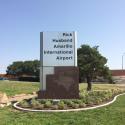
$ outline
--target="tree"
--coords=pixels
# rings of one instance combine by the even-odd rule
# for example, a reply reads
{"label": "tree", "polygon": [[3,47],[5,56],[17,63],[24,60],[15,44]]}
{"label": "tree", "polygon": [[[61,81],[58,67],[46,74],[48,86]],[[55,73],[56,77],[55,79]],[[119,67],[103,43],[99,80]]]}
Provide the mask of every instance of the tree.
{"label": "tree", "polygon": [[23,62],[21,61],[16,61],[18,62],[13,62],[13,64],[12,64],[7,67],[7,72],[6,70],[7,74],[14,75],[18,75],[22,74],[23,66]]}
{"label": "tree", "polygon": [[103,77],[107,78],[111,76],[110,73],[109,69],[106,65],[107,61],[107,59],[100,54],[98,50],[98,46],[91,47],[88,45],[81,45],[80,49],[79,47],[78,50],[78,64],[80,72],[80,78],[83,78],[87,80],[87,85],[88,83],[87,89],[89,92],[92,88],[92,82],[91,84],[92,79],[97,77],[98,76],[105,76]]}
{"label": "tree", "polygon": [[10,65],[7,67],[7,72],[6,70],[7,74],[10,74],[20,76],[26,74],[24,75],[28,75],[39,76],[39,71],[40,61],[36,60],[32,61],[24,61],[24,62],[22,61],[18,61],[14,62]]}

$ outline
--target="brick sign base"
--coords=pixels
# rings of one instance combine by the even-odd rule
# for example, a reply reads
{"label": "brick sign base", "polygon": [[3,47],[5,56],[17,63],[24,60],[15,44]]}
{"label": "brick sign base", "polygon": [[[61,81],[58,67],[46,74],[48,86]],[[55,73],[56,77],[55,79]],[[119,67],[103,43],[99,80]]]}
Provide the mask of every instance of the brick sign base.
{"label": "brick sign base", "polygon": [[46,77],[46,90],[44,91],[40,90],[38,93],[38,98],[41,99],[72,99],[79,98],[79,72],[78,67],[74,67],[70,66],[68,67],[54,67],[54,74],[50,75],[48,74]]}

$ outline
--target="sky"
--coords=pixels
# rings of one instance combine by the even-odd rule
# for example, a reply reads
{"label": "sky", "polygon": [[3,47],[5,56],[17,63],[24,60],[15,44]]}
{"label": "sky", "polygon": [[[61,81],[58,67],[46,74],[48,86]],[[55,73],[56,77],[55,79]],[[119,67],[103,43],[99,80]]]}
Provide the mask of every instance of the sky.
{"label": "sky", "polygon": [[[98,45],[100,53],[108,59],[107,66],[111,69],[122,69],[122,54],[125,59],[125,4],[125,0],[0,0],[0,73],[5,73],[7,66],[11,64],[15,61],[21,61],[39,59],[40,57],[40,32],[45,31],[77,31],[77,35],[78,41],[77,47],[83,44],[87,44],[91,46],[95,46]],[[125,60],[124,63],[125,66]]]}

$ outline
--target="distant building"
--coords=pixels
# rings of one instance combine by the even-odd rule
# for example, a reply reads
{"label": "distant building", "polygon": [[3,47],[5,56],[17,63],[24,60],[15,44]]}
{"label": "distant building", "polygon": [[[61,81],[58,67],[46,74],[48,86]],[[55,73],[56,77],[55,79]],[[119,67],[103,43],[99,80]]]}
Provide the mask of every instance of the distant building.
{"label": "distant building", "polygon": [[5,80],[3,79],[7,80],[5,79],[12,80],[18,80],[18,77],[14,75],[2,74],[0,74],[1,81],[2,79]]}
{"label": "distant building", "polygon": [[119,77],[124,76],[125,78],[125,70],[111,70],[112,74],[112,76],[121,76]]}
{"label": "distant building", "polygon": [[7,75],[5,74],[0,74],[0,77],[5,77]]}
{"label": "distant building", "polygon": [[112,75],[113,79],[117,82],[121,82],[125,81],[125,70],[111,70]]}

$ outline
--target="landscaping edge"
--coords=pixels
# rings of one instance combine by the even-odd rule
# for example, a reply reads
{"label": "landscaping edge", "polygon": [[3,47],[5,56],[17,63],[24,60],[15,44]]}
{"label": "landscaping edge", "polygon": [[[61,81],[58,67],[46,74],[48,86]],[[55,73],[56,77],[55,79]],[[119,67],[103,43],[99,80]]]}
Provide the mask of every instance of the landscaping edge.
{"label": "landscaping edge", "polygon": [[60,110],[40,110],[34,109],[22,108],[16,105],[20,103],[18,102],[14,103],[13,106],[15,108],[22,111],[36,112],[70,112],[79,111],[83,111],[87,110],[94,109],[106,106],[111,104],[116,101],[117,97],[122,96],[120,95],[125,95],[125,93],[121,93],[123,94],[119,94],[114,97],[113,100],[104,104],[99,105],[91,107],[82,108],[74,109]]}

